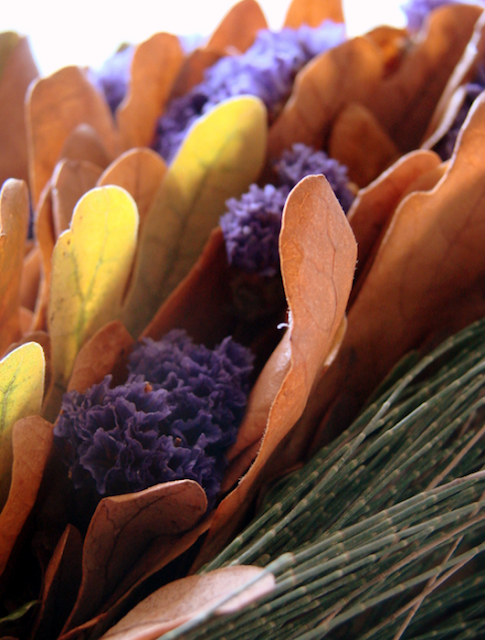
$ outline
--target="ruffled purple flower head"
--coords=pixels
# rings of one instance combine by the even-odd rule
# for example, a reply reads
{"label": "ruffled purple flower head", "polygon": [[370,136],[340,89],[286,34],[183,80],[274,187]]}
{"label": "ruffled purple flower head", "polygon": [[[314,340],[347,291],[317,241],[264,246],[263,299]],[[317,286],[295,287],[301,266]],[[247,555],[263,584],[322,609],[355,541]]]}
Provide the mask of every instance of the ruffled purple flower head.
{"label": "ruffled purple flower head", "polygon": [[262,188],[252,184],[247,192],[238,199],[231,199],[226,202],[227,212],[221,217],[220,222],[225,241],[227,255],[229,264],[244,271],[270,277],[279,273],[280,266],[278,242],[284,205],[289,192],[300,180],[309,175],[324,174],[346,213],[355,197],[348,185],[347,168],[335,160],[331,159],[322,151],[315,151],[312,147],[302,144],[294,144],[291,150],[285,151],[275,165],[279,186],[269,184]]}
{"label": "ruffled purple flower head", "polygon": [[241,95],[252,95],[260,98],[267,106],[271,119],[290,93],[296,73],[313,57],[341,43],[345,38],[344,26],[327,20],[320,27],[313,29],[305,25],[297,30],[285,29],[277,33],[266,30],[259,31],[254,43],[244,54],[224,57],[206,71],[204,81],[195,87],[187,94],[171,101],[166,112],[159,120],[154,147],[168,163],[173,158],[189,128],[196,119],[224,100]]}
{"label": "ruffled purple flower head", "polygon": [[54,430],[56,443],[70,469],[71,478],[76,488],[94,488],[102,496],[139,491],[158,483],[181,479],[192,479],[200,483],[206,492],[210,507],[214,505],[227,463],[225,452],[234,443],[246,404],[253,358],[248,349],[227,338],[213,350],[194,344],[183,330],[173,330],[160,341],[146,340],[136,346],[130,358],[130,374],[125,384],[110,388],[111,377],[107,376],[100,384],[94,385],[83,394],[74,391],[65,394],[60,415]]}
{"label": "ruffled purple flower head", "polygon": [[105,97],[113,114],[126,95],[130,76],[130,67],[134,52],[134,48],[131,44],[118,51],[112,56],[105,61],[100,69],[96,71],[91,71],[91,80],[96,87]]}
{"label": "ruffled purple flower head", "polygon": [[476,4],[482,6],[484,3],[480,0],[407,0],[406,2],[402,3],[400,8],[406,16],[408,29],[411,31],[416,31],[420,30],[426,18],[430,12],[442,6],[453,4]]}

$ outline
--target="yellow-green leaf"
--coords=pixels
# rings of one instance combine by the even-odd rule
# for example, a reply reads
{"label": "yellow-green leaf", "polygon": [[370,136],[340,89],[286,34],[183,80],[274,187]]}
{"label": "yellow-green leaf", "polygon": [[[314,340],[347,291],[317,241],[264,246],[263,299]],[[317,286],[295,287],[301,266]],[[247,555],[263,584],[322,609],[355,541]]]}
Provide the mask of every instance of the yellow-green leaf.
{"label": "yellow-green leaf", "polygon": [[16,421],[22,418],[40,413],[44,389],[45,362],[44,353],[40,345],[34,342],[29,342],[17,348],[0,361],[0,511],[6,501],[10,484],[12,465],[12,428]]}
{"label": "yellow-green leaf", "polygon": [[122,188],[115,186],[107,186],[90,190],[79,201],[74,210],[70,228],[59,237],[53,252],[51,290],[48,313],[49,332],[51,337],[52,383],[44,414],[51,419],[55,418],[61,396],[67,386],[76,356],[83,343],[105,324],[117,316],[130,272],[137,239],[138,221],[137,207],[132,197]]}
{"label": "yellow-green leaf", "polygon": [[199,256],[210,234],[224,212],[226,199],[240,196],[257,178],[263,165],[266,150],[267,116],[263,103],[256,98],[245,96],[227,100],[196,122],[168,170],[157,197],[144,223],[132,284],[121,317],[123,322],[134,336],[138,336],[153,316],[160,305],[187,274]]}

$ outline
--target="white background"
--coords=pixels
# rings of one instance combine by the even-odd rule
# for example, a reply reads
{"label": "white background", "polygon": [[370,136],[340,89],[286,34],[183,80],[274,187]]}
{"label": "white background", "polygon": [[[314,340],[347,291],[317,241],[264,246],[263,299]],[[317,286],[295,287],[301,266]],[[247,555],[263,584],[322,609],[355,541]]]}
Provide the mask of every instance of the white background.
{"label": "white background", "polygon": [[[0,11],[0,31],[13,30],[29,36],[32,49],[42,74],[49,74],[61,67],[70,64],[97,67],[116,50],[121,42],[137,43],[146,39],[155,32],[164,31],[180,35],[209,35],[236,0],[133,0],[129,2],[122,0],[2,0]],[[399,0],[343,0],[348,34],[353,35],[364,32],[377,24],[404,25],[404,19],[399,7]],[[271,28],[280,29],[289,0],[260,0],[260,5],[265,13]]]}

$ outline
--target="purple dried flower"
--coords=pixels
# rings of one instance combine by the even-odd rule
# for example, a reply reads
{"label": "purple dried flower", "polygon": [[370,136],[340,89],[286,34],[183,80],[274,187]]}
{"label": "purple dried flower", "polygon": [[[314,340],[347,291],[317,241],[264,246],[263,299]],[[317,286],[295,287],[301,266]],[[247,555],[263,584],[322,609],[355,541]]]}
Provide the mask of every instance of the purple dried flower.
{"label": "purple dried flower", "polygon": [[224,452],[235,441],[238,427],[245,409],[253,358],[248,350],[227,337],[214,351],[194,344],[183,330],[173,330],[160,341],[146,340],[135,347],[130,360],[130,376],[125,384],[110,389],[111,376],[107,376],[100,384],[94,385],[83,394],[73,391],[64,395],[61,413],[54,430],[56,442],[70,468],[71,477],[76,488],[95,487],[99,495],[113,495],[141,490],[158,483],[184,478],[196,480],[205,489],[210,506],[214,504],[227,463]]}
{"label": "purple dried flower", "polygon": [[295,75],[311,58],[340,43],[345,39],[344,26],[327,20],[320,27],[313,29],[305,25],[297,30],[285,29],[277,33],[266,30],[260,31],[254,43],[243,55],[224,57],[207,70],[203,81],[185,96],[173,100],[169,105],[165,114],[159,120],[154,148],[169,162],[173,157],[194,120],[224,100],[239,95],[252,95],[260,98],[266,105],[271,115],[285,101],[291,90]]}
{"label": "purple dried flower", "polygon": [[112,56],[105,61],[101,68],[97,71],[91,71],[91,80],[96,87],[105,97],[113,114],[126,95],[130,74],[130,67],[134,52],[134,46],[128,45],[118,51]]}
{"label": "purple dried flower", "polygon": [[442,6],[453,4],[473,4],[484,5],[480,0],[408,0],[400,5],[407,18],[407,25],[409,30],[414,31],[420,30],[428,14],[432,11]]}
{"label": "purple dried flower", "polygon": [[330,158],[323,150],[316,151],[311,147],[297,142],[290,150],[285,150],[280,159],[274,166],[281,184],[293,188],[300,180],[309,175],[323,174],[327,179],[343,209],[347,213],[354,199],[354,195],[348,186],[349,182],[347,167],[336,160]]}

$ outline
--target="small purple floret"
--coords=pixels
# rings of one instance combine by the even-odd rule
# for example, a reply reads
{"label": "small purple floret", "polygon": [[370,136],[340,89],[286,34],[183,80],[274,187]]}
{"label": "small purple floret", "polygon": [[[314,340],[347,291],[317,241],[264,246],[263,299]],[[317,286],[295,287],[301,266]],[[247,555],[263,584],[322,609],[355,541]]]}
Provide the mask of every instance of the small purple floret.
{"label": "small purple floret", "polygon": [[130,358],[130,376],[125,384],[110,388],[111,376],[107,376],[100,384],[94,385],[83,394],[74,391],[64,394],[61,413],[54,430],[56,444],[63,454],[75,487],[94,487],[100,495],[114,495],[142,490],[158,483],[181,479],[192,479],[200,483],[206,492],[210,507],[214,504],[227,463],[225,452],[234,441],[245,409],[253,358],[247,349],[227,338],[213,350],[194,344],[183,330],[173,330],[160,341],[146,340],[136,346]]}
{"label": "small purple floret", "polygon": [[100,69],[96,71],[91,71],[90,78],[93,83],[105,97],[113,114],[126,95],[130,76],[130,67],[134,52],[134,47],[129,45],[120,50],[105,61]]}

